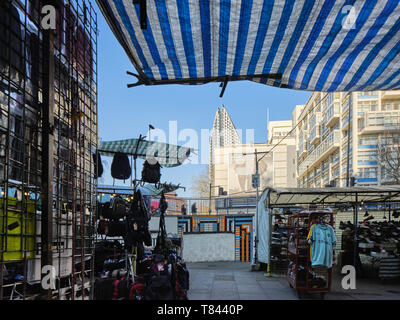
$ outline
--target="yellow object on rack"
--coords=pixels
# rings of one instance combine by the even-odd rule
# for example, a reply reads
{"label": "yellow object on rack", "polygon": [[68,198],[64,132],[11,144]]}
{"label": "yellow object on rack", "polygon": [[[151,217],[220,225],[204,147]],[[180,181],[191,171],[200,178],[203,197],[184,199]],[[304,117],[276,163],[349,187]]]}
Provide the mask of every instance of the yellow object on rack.
{"label": "yellow object on rack", "polygon": [[7,206],[7,214],[4,214],[4,199],[0,197],[0,243],[1,247],[4,251],[3,256],[3,262],[15,262],[24,259],[33,259],[35,255],[35,202],[31,200],[24,201],[24,208],[22,208],[22,202],[13,197],[8,197]]}

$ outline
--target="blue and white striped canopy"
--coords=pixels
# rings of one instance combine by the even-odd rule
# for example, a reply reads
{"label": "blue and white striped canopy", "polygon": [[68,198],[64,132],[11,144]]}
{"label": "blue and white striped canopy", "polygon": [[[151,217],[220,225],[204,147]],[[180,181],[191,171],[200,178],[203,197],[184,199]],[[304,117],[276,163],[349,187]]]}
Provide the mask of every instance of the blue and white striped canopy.
{"label": "blue and white striped canopy", "polygon": [[103,14],[137,70],[139,80],[136,84],[150,85],[172,83],[194,84],[215,81],[249,80],[280,87],[317,91],[363,91],[393,89],[400,89],[400,1],[396,0],[242,0],[146,0],[147,16],[147,29],[140,29],[140,4],[133,4],[133,0],[97,0]]}

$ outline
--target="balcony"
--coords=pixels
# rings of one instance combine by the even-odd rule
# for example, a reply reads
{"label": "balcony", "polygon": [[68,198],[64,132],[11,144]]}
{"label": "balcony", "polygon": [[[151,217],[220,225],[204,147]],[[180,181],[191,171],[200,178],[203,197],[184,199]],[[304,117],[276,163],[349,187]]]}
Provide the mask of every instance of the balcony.
{"label": "balcony", "polygon": [[304,140],[301,144],[300,142],[300,147],[298,152],[298,156],[301,158],[305,156],[307,153],[307,144]]}
{"label": "balcony", "polygon": [[339,130],[333,130],[328,136],[328,137],[321,142],[304,160],[298,167],[299,175],[305,174],[304,172],[309,170],[320,164],[320,162],[324,160],[333,152],[339,148],[340,144],[340,134]]}
{"label": "balcony", "polygon": [[340,118],[339,106],[336,102],[330,109],[326,117],[326,125],[330,127],[336,125]]}
{"label": "balcony", "polygon": [[396,99],[400,99],[400,90],[392,90],[388,91],[383,91],[382,94],[382,100],[389,100]]}
{"label": "balcony", "polygon": [[341,121],[343,121],[342,124],[341,130],[343,130],[343,131],[348,129],[349,125],[349,120],[350,122],[348,115],[346,118]]}
{"label": "balcony", "polygon": [[360,124],[358,129],[360,134],[370,134],[377,133],[385,131],[396,132],[400,132],[400,111],[379,111],[377,112],[370,112],[365,114],[360,120]]}
{"label": "balcony", "polygon": [[320,142],[321,132],[319,124],[311,129],[310,134],[309,140],[311,144],[316,144]]}

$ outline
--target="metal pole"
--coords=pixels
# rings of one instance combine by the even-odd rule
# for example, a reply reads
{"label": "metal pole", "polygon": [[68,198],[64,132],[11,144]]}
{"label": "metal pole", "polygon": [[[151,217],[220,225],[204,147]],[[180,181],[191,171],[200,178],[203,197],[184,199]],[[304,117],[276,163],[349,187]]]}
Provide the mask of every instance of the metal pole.
{"label": "metal pole", "polygon": [[212,186],[210,182],[209,185],[209,211],[208,209],[209,215],[211,215],[211,190]]}
{"label": "metal pole", "polygon": [[[53,190],[54,144],[54,73],[55,69],[54,62],[54,30],[43,30],[43,93],[42,116],[42,169],[41,182],[42,204],[41,227],[41,268],[48,265],[52,266],[52,254],[53,250],[52,246],[53,234],[52,226],[53,222],[52,216],[53,206]],[[51,287],[47,289],[41,288],[42,294],[42,299],[50,300],[52,293]],[[41,274],[41,279],[46,281],[44,278],[47,274]]]}
{"label": "metal pole", "polygon": [[351,123],[350,119],[352,110],[351,106],[352,104],[351,99],[351,95],[349,98],[349,119],[348,134],[348,138],[347,140],[348,144],[347,149],[347,161],[346,180],[346,186],[349,187],[350,183],[349,179],[350,179],[349,175],[350,155],[350,137],[351,127]]}
{"label": "metal pole", "polygon": [[[254,264],[256,264],[258,260],[257,258],[258,250],[257,251],[258,243],[258,205],[259,193],[259,189],[258,184],[259,186],[259,180],[257,179],[258,180],[256,186],[256,226],[255,243],[255,247]],[[258,177],[258,166],[257,149],[255,149],[255,155],[256,173],[256,177]]]}
{"label": "metal pole", "polygon": [[354,244],[353,263],[355,264],[353,264],[357,271],[356,265],[357,257],[357,234],[358,216],[358,195],[356,192],[356,201],[355,205],[354,226]]}

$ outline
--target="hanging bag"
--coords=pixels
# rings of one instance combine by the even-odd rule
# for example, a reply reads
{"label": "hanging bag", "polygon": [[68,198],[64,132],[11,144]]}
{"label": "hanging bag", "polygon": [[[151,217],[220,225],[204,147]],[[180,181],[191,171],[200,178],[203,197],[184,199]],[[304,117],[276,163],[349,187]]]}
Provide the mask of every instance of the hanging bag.
{"label": "hanging bag", "polygon": [[167,238],[167,236],[165,224],[165,211],[167,210],[168,206],[168,205],[165,199],[164,193],[162,191],[159,207],[161,213],[160,217],[159,228],[156,243],[153,253],[162,255],[166,258],[168,255],[168,251],[173,248],[173,246],[171,240]]}
{"label": "hanging bag", "polygon": [[105,231],[106,235],[110,237],[123,236],[127,235],[126,234],[126,222],[124,221],[110,221],[106,226]]}
{"label": "hanging bag", "polygon": [[114,156],[111,167],[111,176],[115,179],[124,180],[128,179],[131,175],[131,167],[130,165],[128,156],[126,154],[117,152]]}
{"label": "hanging bag", "polygon": [[119,196],[114,196],[110,202],[111,214],[112,219],[113,219],[117,220],[126,216],[127,208],[126,201]]}
{"label": "hanging bag", "polygon": [[97,153],[93,153],[94,171],[94,178],[96,179],[101,177],[103,173],[104,169],[102,164],[101,157],[99,152],[95,152]]}
{"label": "hanging bag", "polygon": [[149,232],[148,227],[149,215],[142,196],[140,190],[136,190],[131,205],[127,219],[128,221],[128,230],[125,241],[126,245],[136,245],[139,243],[145,242],[146,246],[151,246],[151,236]]}
{"label": "hanging bag", "polygon": [[160,170],[161,166],[157,161],[155,164],[151,164],[146,160],[143,165],[142,174],[142,181],[144,182],[153,183],[157,183],[160,181],[161,175]]}

